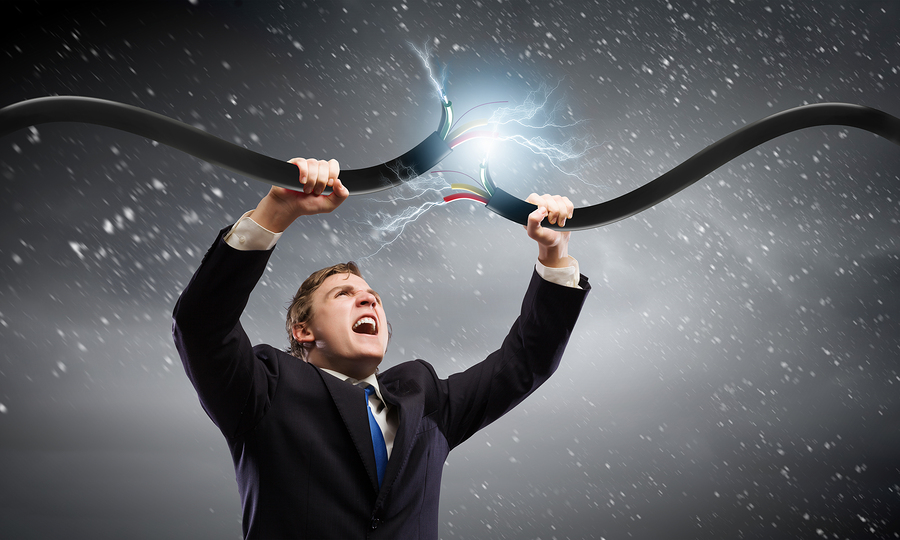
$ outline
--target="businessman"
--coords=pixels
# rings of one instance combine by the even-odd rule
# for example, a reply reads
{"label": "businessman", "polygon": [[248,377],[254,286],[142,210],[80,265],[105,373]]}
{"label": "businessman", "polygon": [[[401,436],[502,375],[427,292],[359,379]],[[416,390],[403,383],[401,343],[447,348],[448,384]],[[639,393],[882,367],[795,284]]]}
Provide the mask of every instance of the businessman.
{"label": "businessman", "polygon": [[569,233],[543,228],[541,220],[564,225],[574,209],[566,197],[533,194],[527,199],[539,207],[529,216],[526,232],[538,245],[538,259],[518,317],[497,350],[464,371],[441,379],[429,363],[418,359],[379,371],[390,338],[384,304],[353,263],[340,264],[315,272],[301,285],[288,310],[286,325],[290,347],[288,352],[265,345],[252,346],[239,321],[253,288],[261,276],[277,240],[295,220],[333,211],[350,195],[339,179],[338,162],[296,158],[302,192],[273,187],[256,208],[222,230],[176,304],[173,317],[173,335],[187,373],[206,412],[222,432],[232,453],[243,510],[243,534],[247,539],[330,538],[437,539],[440,478],[449,451],[520,403],[555,372],[590,286],[568,253]]}

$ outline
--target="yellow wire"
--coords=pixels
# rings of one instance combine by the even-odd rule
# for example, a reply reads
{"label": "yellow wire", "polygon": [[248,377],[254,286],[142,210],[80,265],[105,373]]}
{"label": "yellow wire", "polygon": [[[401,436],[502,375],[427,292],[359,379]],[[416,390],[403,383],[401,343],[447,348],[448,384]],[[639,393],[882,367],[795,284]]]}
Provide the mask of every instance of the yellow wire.
{"label": "yellow wire", "polygon": [[466,184],[455,183],[451,185],[451,189],[468,191],[477,195],[490,199],[490,194],[484,190],[474,186]]}

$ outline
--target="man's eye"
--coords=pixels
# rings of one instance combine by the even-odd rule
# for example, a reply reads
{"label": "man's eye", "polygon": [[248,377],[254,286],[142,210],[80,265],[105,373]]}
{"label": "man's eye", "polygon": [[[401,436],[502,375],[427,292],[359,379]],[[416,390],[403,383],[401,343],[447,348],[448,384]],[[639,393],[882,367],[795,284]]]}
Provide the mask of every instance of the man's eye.
{"label": "man's eye", "polygon": [[336,296],[347,295],[349,295],[349,292],[347,291],[339,291]]}

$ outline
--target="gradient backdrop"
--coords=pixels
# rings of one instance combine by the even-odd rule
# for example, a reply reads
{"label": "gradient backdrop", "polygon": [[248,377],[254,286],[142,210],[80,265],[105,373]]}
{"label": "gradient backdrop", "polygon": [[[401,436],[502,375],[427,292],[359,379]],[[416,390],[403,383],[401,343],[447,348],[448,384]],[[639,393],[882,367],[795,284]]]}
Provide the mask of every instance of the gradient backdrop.
{"label": "gradient backdrop", "polygon": [[[606,228],[573,233],[571,251],[594,286],[557,375],[524,404],[450,454],[444,475],[439,534],[443,539],[896,538],[900,530],[900,372],[900,244],[900,148],[864,131],[832,127],[796,132],[756,148],[654,209]],[[668,2],[585,1],[187,2],[145,3],[12,2],[2,4],[0,105],[58,93],[118,100],[176,118],[275,158],[335,157],[347,168],[371,165],[400,155],[436,129],[441,112],[425,67],[410,45],[431,47],[435,65],[448,66],[447,90],[458,114],[487,101],[521,102],[545,84],[558,122],[577,125],[542,132],[551,141],[577,137],[589,150],[561,174],[546,160],[510,142],[494,144],[490,159],[497,185],[523,198],[532,191],[565,193],[579,206],[594,204],[640,186],[746,123],[800,104],[830,101],[860,103],[900,116],[900,4],[894,1]],[[268,187],[139,137],[89,125],[47,124],[0,140],[0,534],[7,539],[86,538],[240,538],[240,506],[230,458],[223,438],[201,409],[170,341],[170,309],[218,230],[255,206]],[[384,299],[395,332],[385,365],[424,357],[444,376],[477,362],[496,346],[515,316],[537,251],[522,229],[467,201],[432,207],[399,235],[380,226],[409,208],[424,207],[451,192],[408,188],[352,198],[334,214],[298,223],[284,235],[244,317],[253,340],[283,345],[284,304],[307,273],[334,262],[355,258]],[[475,141],[462,146],[439,167],[474,175],[487,145]],[[432,184],[470,181],[458,173],[428,176]]]}

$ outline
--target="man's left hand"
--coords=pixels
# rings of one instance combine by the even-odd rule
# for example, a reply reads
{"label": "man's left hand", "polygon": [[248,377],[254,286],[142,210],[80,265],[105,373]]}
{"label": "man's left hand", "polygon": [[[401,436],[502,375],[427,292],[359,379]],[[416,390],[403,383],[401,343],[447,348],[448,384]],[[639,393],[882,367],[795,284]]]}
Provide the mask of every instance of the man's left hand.
{"label": "man's left hand", "polygon": [[526,201],[539,206],[529,215],[526,229],[528,236],[536,241],[539,247],[539,254],[538,259],[544,266],[559,268],[569,266],[568,245],[570,232],[552,230],[541,226],[541,221],[546,217],[549,224],[557,224],[561,227],[564,227],[566,220],[572,217],[574,209],[572,202],[566,197],[546,194],[541,196],[533,193],[527,197]]}

